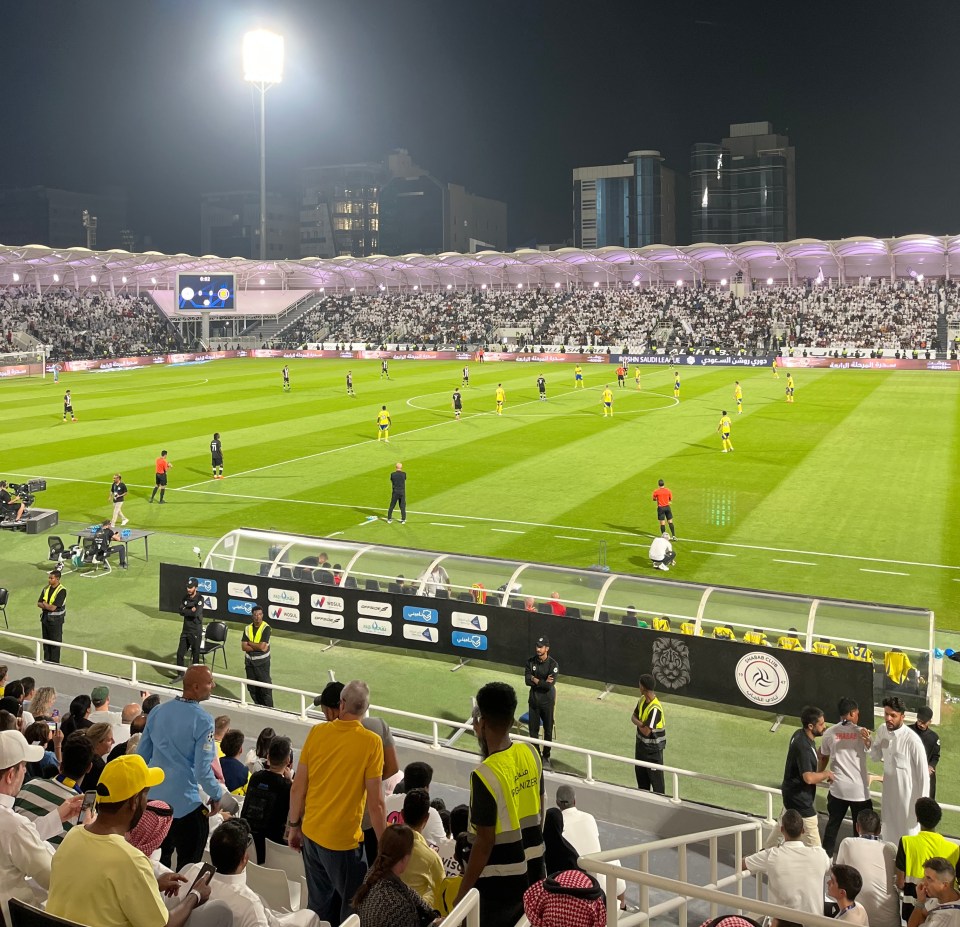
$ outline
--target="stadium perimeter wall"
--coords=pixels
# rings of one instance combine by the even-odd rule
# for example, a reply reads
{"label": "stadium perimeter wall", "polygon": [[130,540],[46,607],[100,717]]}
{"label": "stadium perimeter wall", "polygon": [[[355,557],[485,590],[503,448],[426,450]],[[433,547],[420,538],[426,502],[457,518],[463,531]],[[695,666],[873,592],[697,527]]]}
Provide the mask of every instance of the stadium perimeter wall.
{"label": "stadium perimeter wall", "polygon": [[[852,370],[915,370],[960,372],[960,360],[935,359],[925,360],[882,358],[778,357],[774,354],[755,356],[718,355],[534,353],[484,352],[484,362],[549,363],[616,365],[726,367],[760,368],[770,366],[775,358],[782,368],[822,368]],[[244,357],[290,359],[408,360],[477,361],[477,356],[471,352],[446,351],[362,350],[357,351],[254,349],[191,353],[177,353],[117,358],[89,359],[56,362],[63,372],[102,371],[204,363],[213,360]],[[40,363],[0,366],[0,379],[42,375],[43,367]],[[52,365],[48,363],[47,371],[52,373]]]}

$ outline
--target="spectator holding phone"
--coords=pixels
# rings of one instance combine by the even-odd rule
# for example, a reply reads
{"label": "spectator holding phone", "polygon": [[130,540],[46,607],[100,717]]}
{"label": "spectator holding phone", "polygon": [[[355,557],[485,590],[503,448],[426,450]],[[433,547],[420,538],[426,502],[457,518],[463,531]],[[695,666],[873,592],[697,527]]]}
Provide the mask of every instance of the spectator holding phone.
{"label": "spectator holding phone", "polygon": [[[194,909],[204,904],[210,896],[209,878],[198,880],[174,909],[168,912],[160,892],[176,891],[184,880],[178,873],[167,873],[158,879],[145,855],[126,841],[125,836],[140,821],[147,807],[149,789],[164,782],[164,772],[158,768],[149,768],[140,755],[127,755],[113,761],[105,767],[98,786],[97,818],[83,826],[71,829],[54,856],[49,878],[50,890],[46,913],[84,924],[127,924],[133,927],[182,927]],[[211,917],[214,911],[208,911],[207,924],[229,926],[233,921],[228,909],[224,908],[222,920]]]}

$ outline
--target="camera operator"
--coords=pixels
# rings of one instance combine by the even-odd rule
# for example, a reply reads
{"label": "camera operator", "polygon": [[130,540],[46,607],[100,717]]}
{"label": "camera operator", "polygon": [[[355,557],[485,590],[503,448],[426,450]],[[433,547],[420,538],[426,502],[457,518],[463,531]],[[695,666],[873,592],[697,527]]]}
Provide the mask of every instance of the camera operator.
{"label": "camera operator", "polygon": [[6,520],[12,516],[15,522],[21,522],[25,509],[25,505],[21,500],[14,501],[7,487],[8,483],[4,480],[0,480],[0,515]]}
{"label": "camera operator", "polygon": [[122,544],[113,545],[111,541],[120,534],[112,527],[109,519],[105,519],[93,538],[95,554],[105,559],[115,553],[119,554],[120,569],[127,569],[126,547]]}

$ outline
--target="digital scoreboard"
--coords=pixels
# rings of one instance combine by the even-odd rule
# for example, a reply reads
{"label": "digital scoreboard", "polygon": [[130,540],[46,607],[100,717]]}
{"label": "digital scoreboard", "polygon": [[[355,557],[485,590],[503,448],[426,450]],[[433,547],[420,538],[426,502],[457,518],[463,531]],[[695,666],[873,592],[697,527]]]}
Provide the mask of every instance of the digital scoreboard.
{"label": "digital scoreboard", "polygon": [[234,273],[200,274],[178,273],[177,278],[177,310],[183,312],[213,312],[236,311],[236,281]]}

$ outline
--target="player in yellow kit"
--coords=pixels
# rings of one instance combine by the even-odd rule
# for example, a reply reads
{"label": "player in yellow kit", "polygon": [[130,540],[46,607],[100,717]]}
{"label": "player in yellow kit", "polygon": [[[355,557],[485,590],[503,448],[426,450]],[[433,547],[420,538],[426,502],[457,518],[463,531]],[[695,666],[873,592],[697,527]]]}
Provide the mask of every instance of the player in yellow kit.
{"label": "player in yellow kit", "polygon": [[583,374],[582,370],[582,366],[578,364],[574,367],[575,383],[575,389],[580,388],[584,388]]}
{"label": "player in yellow kit", "polygon": [[789,404],[794,402],[794,382],[792,373],[788,373],[786,381],[786,400]]}
{"label": "player in yellow kit", "polygon": [[717,431],[721,434],[722,439],[723,453],[734,450],[730,439],[731,427],[731,421],[726,410],[723,410],[721,419],[718,425]]}
{"label": "player in yellow kit", "polygon": [[391,418],[385,405],[378,414],[376,420],[378,428],[377,441],[383,440],[389,444],[389,430],[391,423]]}
{"label": "player in yellow kit", "polygon": [[637,390],[641,390],[641,371],[640,367],[636,367],[635,378],[636,386]]}
{"label": "player in yellow kit", "polygon": [[604,417],[613,416],[613,394],[608,384],[606,385],[602,395],[603,415]]}
{"label": "player in yellow kit", "polygon": [[779,379],[778,364],[777,360],[778,359],[774,358],[771,365],[773,373],[774,378]]}
{"label": "player in yellow kit", "polygon": [[681,384],[679,371],[675,371],[674,376],[674,397],[679,399],[680,393]]}
{"label": "player in yellow kit", "polygon": [[737,414],[742,414],[742,401],[743,403],[742,389],[739,381],[735,381],[735,388],[734,395],[737,408]]}
{"label": "player in yellow kit", "polygon": [[495,396],[496,404],[496,413],[498,416],[502,414],[505,397],[505,391],[502,386],[502,384],[498,384]]}

